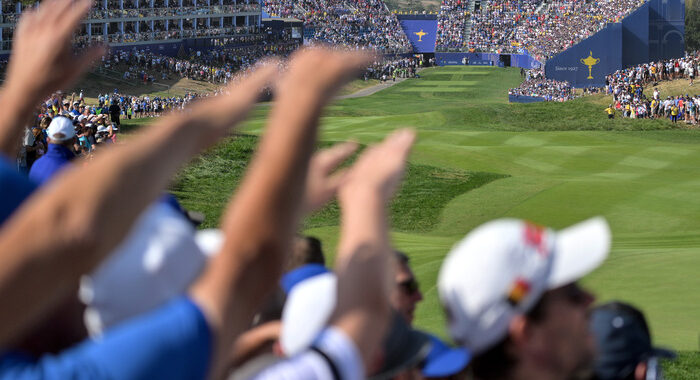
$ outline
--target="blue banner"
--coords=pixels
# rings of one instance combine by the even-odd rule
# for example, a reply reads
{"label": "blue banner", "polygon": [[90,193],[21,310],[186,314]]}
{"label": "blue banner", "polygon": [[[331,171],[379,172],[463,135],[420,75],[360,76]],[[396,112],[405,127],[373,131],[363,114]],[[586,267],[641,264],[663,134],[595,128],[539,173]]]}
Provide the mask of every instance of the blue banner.
{"label": "blue banner", "polygon": [[545,73],[547,78],[568,81],[575,87],[603,87],[606,76],[617,70],[652,61],[682,57],[684,53],[684,17],[685,9],[683,0],[650,0],[619,22],[609,24],[599,32],[558,54],[546,62]]}
{"label": "blue banner", "polygon": [[605,76],[617,70],[622,68],[623,45],[622,40],[622,23],[611,23],[597,33],[549,59],[545,65],[545,74],[548,79],[567,81],[576,88],[591,87],[602,87],[605,83]]}
{"label": "blue banner", "polygon": [[543,102],[547,100],[543,97],[526,96],[520,95],[509,95],[509,102],[514,103],[528,103]]}
{"label": "blue banner", "polygon": [[435,48],[437,27],[437,19],[428,20],[400,19],[400,23],[403,30],[407,36],[412,46],[415,53],[431,53],[435,52]]}

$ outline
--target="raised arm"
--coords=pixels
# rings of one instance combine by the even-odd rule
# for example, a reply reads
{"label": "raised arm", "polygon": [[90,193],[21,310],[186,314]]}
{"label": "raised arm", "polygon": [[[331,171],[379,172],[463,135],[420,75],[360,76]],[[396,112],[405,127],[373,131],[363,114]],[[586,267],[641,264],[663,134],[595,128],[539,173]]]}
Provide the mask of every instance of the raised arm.
{"label": "raised arm", "polygon": [[13,47],[7,72],[6,81],[0,90],[0,109],[13,111],[4,113],[0,121],[0,153],[14,159],[19,147],[19,142],[25,126],[29,121],[36,106],[53,92],[69,86],[83,73],[105,52],[105,47],[101,46],[90,48],[79,55],[74,55],[71,45],[71,36],[91,6],[92,0],[45,0],[38,9],[24,12],[15,30]]}
{"label": "raised arm", "polygon": [[[160,120],[139,137],[130,140],[128,144],[106,149],[86,166],[76,166],[61,173],[58,177],[27,200],[0,230],[0,260],[3,264],[0,268],[0,347],[24,331],[57,300],[76,287],[79,277],[93,268],[122,240],[141,211],[161,193],[176,170],[193,156],[228,133],[231,127],[240,121],[254,104],[262,89],[277,73],[277,65],[267,65],[260,68],[239,83],[228,88],[229,95],[224,95],[200,102],[181,114],[173,114]],[[80,194],[80,202],[76,203],[76,194]]]}
{"label": "raised arm", "polygon": [[272,109],[265,134],[240,188],[230,205],[223,220],[222,228],[226,238],[221,250],[191,291],[192,298],[204,311],[217,338],[213,366],[215,379],[226,366],[230,348],[235,338],[249,326],[254,314],[279,281],[286,255],[291,246],[303,204],[303,196],[308,164],[315,145],[319,115],[323,106],[336,90],[362,68],[369,58],[366,54],[335,52],[327,50],[311,49],[295,54],[290,63],[289,69],[278,85],[275,104]]}
{"label": "raised arm", "polygon": [[341,186],[338,198],[342,210],[341,225],[341,236],[335,270],[338,277],[338,299],[336,309],[331,323],[345,333],[355,343],[366,367],[370,364],[385,335],[390,313],[389,297],[394,287],[392,261],[393,254],[388,235],[387,205],[393,196],[403,175],[408,154],[415,138],[414,132],[410,130],[401,130],[391,135],[380,144],[366,150],[351,169],[345,183]]}

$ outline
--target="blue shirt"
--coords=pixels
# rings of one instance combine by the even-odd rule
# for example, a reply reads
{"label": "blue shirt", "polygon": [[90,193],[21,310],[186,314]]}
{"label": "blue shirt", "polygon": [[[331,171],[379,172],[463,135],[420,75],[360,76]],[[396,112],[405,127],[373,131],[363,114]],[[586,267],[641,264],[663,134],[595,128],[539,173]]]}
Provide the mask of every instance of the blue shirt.
{"label": "blue shirt", "polygon": [[210,329],[201,311],[192,301],[185,297],[181,297],[150,313],[131,320],[109,331],[98,341],[88,340],[78,346],[66,350],[56,355],[45,355],[37,359],[17,353],[8,353],[0,356],[0,380],[10,379],[29,380],[92,379],[90,380],[115,379],[133,380],[140,379],[166,379],[170,380],[187,379],[207,379],[212,350],[212,342]]}
{"label": "blue shirt", "polygon": [[18,172],[17,168],[4,157],[0,156],[0,225],[4,222],[30,194],[35,190],[36,186],[25,175]]}
{"label": "blue shirt", "polygon": [[52,178],[72,160],[75,158],[74,153],[64,146],[56,144],[48,144],[48,150],[46,154],[35,161],[30,170],[28,178],[38,185],[42,185]]}

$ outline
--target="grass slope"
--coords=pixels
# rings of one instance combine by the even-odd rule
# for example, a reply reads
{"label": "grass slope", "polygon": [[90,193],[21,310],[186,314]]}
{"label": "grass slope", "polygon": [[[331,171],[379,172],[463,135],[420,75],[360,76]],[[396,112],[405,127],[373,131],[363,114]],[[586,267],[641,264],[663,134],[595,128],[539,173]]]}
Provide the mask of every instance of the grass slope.
{"label": "grass slope", "polygon": [[[700,324],[700,199],[700,132],[661,120],[607,120],[604,113],[605,96],[590,97],[563,104],[545,103],[522,105],[507,104],[506,91],[520,82],[517,70],[475,67],[449,67],[423,71],[423,78],[404,82],[369,97],[342,100],[327,108],[322,121],[324,142],[354,139],[364,144],[375,142],[397,127],[411,126],[417,129],[420,137],[413,153],[406,185],[392,211],[395,230],[392,236],[395,245],[409,255],[425,296],[416,313],[417,326],[444,335],[444,318],[438,304],[435,283],[440,264],[452,245],[478,224],[499,217],[518,217],[560,228],[594,215],[604,215],[612,225],[614,241],[610,259],[583,282],[597,294],[600,301],[622,299],[641,307],[646,312],[656,342],[684,351],[678,362],[669,366],[669,379],[700,378],[698,351]],[[185,206],[216,215],[217,204],[227,198],[242,171],[244,156],[253,150],[253,140],[240,147],[226,142],[184,171],[175,187]],[[329,256],[333,258],[339,230],[335,222],[337,211],[329,207],[324,215],[309,219],[306,232],[320,237]],[[243,130],[247,133],[260,134],[268,107],[258,107]],[[430,200],[430,213],[417,210]],[[456,178],[466,178],[474,184],[462,186]],[[401,203],[402,198],[417,197],[421,201]],[[490,173],[480,186],[478,173]]]}
{"label": "grass slope", "polygon": [[[227,140],[200,157],[181,172],[171,186],[171,190],[186,208],[205,212],[206,219],[202,227],[207,228],[217,227],[221,216],[233,190],[237,187],[257,145],[258,137],[249,135],[240,135]],[[446,204],[456,196],[504,176],[498,174],[447,169],[417,164],[410,164],[403,184],[391,207],[391,216],[394,227],[398,230],[418,232],[428,231],[436,225],[440,214]],[[337,202],[333,202],[305,220],[305,228],[338,225],[340,212]]]}

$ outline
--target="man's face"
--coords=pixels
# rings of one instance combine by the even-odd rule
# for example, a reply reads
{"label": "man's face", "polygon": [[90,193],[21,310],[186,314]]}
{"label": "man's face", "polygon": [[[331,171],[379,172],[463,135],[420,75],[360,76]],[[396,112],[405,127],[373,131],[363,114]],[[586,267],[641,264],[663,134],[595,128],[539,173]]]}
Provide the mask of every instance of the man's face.
{"label": "man's face", "polygon": [[541,318],[532,324],[532,350],[540,365],[547,367],[550,371],[561,374],[563,378],[587,369],[592,365],[595,354],[595,344],[593,336],[589,330],[589,317],[590,307],[595,297],[574,283],[546,292],[543,301]]}
{"label": "man's face", "polygon": [[396,283],[396,288],[391,297],[391,306],[403,316],[408,324],[412,324],[417,303],[421,301],[423,297],[413,273],[408,265],[401,262],[398,263],[395,279]]}

